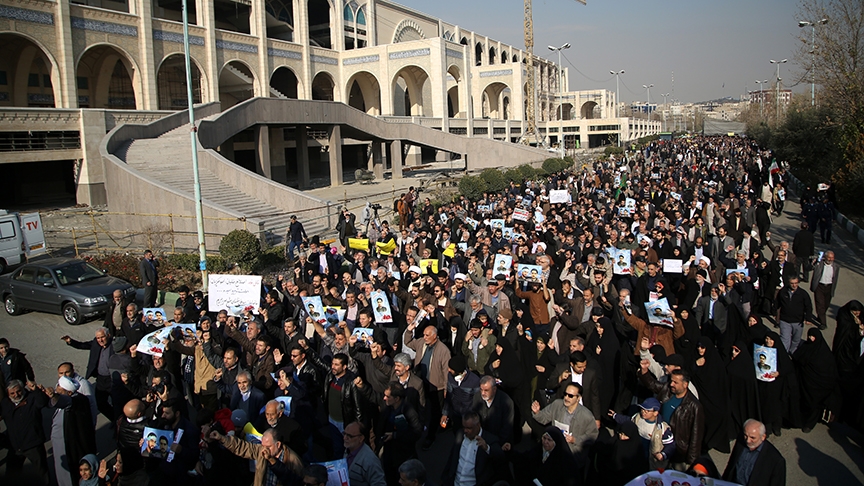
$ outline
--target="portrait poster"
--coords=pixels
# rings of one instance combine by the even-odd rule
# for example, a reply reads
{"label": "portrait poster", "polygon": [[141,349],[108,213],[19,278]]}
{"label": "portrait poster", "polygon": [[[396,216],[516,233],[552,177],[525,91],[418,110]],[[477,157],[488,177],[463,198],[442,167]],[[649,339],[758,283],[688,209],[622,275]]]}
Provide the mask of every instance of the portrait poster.
{"label": "portrait poster", "polygon": [[512,274],[511,273],[513,258],[511,255],[504,255],[496,254],[494,259],[493,270],[493,277],[502,274],[508,277]]}
{"label": "portrait poster", "polygon": [[493,231],[498,230],[502,230],[503,233],[504,223],[504,219],[490,219],[490,225]]}
{"label": "portrait poster", "polygon": [[320,463],[316,463],[322,465],[327,469],[328,479],[326,486],[350,486],[349,484],[347,460],[343,458],[343,459]]}
{"label": "portrait poster", "polygon": [[478,205],[477,208],[478,212],[483,213],[491,213],[492,209],[492,205]]}
{"label": "portrait poster", "polygon": [[373,340],[373,334],[374,330],[371,328],[356,327],[352,333],[352,336],[356,336],[359,342],[370,344]]}
{"label": "portrait poster", "polygon": [[754,345],[753,356],[756,375],[758,380],[766,382],[771,382],[776,379],[772,374],[778,371],[777,360],[777,349],[765,346]]}
{"label": "portrait poster", "polygon": [[504,227],[502,232],[502,236],[505,240],[509,241],[512,240],[514,233],[514,228],[512,227]]}
{"label": "portrait poster", "polygon": [[[613,264],[613,274],[618,275],[631,275],[631,251],[627,249],[610,249],[609,253]],[[613,251],[615,255],[612,255]]]}
{"label": "portrait poster", "polygon": [[326,307],[324,314],[326,322],[324,324],[325,328],[332,326],[338,326],[339,322],[343,321],[346,313],[346,310],[339,307]]}
{"label": "portrait poster", "polygon": [[539,265],[521,264],[517,264],[517,272],[519,279],[525,281],[535,283],[542,283],[542,269]]}
{"label": "portrait poster", "polygon": [[478,221],[472,218],[468,217],[465,220],[466,224],[470,225],[472,228],[476,230],[479,223]]}
{"label": "portrait poster", "polygon": [[210,274],[208,278],[209,289],[208,300],[208,311],[215,312],[226,310],[232,315],[241,315],[244,309],[251,309],[256,315],[261,304],[261,285],[262,277],[258,275],[238,275]]}
{"label": "portrait poster", "polygon": [[661,325],[666,327],[673,328],[674,326],[671,309],[667,300],[664,296],[664,298],[649,302],[644,303],[650,324]]}
{"label": "portrait poster", "polygon": [[170,447],[174,439],[174,432],[170,430],[157,429],[149,427],[145,427],[142,436],[144,440],[140,449],[142,457],[160,458],[166,458],[170,451]]}
{"label": "portrait poster", "polygon": [[571,197],[569,191],[565,190],[551,190],[549,193],[549,202],[552,204],[566,204],[571,202]]}
{"label": "portrait poster", "polygon": [[626,198],[625,201],[625,206],[631,215],[635,213],[636,211],[636,200],[632,198]]}
{"label": "portrait poster", "polygon": [[164,308],[145,308],[142,310],[143,316],[143,322],[148,325],[159,327],[163,326],[170,320],[170,316],[167,315]]}
{"label": "portrait poster", "polygon": [[324,325],[327,321],[322,300],[320,296],[311,296],[309,297],[302,297],[304,309],[309,316],[317,323]]}
{"label": "portrait poster", "polygon": [[370,300],[372,307],[375,320],[376,323],[392,323],[393,321],[390,304],[384,291],[379,290],[371,291]]}
{"label": "portrait poster", "polygon": [[137,352],[154,356],[160,357],[164,354],[165,346],[162,341],[166,339],[174,329],[181,329],[183,334],[191,333],[194,335],[196,331],[196,324],[186,324],[168,323],[167,327],[163,327],[144,336],[137,344]]}
{"label": "portrait poster", "polygon": [[746,277],[749,276],[749,270],[746,268],[741,269],[737,268],[733,269],[726,269],[726,274],[727,276],[733,273],[739,273]]}

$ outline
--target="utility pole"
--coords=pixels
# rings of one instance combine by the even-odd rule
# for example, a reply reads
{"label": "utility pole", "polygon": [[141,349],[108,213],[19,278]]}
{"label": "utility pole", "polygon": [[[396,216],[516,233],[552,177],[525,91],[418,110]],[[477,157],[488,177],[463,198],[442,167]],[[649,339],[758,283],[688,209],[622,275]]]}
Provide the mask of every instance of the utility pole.
{"label": "utility pole", "polygon": [[650,85],[643,85],[643,88],[647,89],[646,90],[646,95],[647,99],[646,104],[646,110],[647,118],[650,122],[651,117],[650,116],[650,88],[655,86],[652,84],[648,84]]}
{"label": "utility pole", "polygon": [[[620,99],[619,76],[625,73],[625,70],[616,71],[610,70],[610,74],[613,74],[616,78],[616,96],[615,113],[616,119],[620,117],[619,109],[620,105]],[[619,127],[618,140],[617,146],[620,147],[621,145],[621,141],[620,139],[621,131]]]}
{"label": "utility pole", "polygon": [[666,129],[666,118],[667,102],[668,98],[670,95],[670,93],[661,94],[661,95],[664,99],[664,106],[662,116],[663,130],[665,133]]}
{"label": "utility pole", "polygon": [[760,120],[764,118],[763,109],[764,111],[764,97],[765,99],[763,84],[767,84],[769,80],[759,81],[761,80],[756,80],[755,82],[760,85]]}
{"label": "utility pole", "polygon": [[780,108],[780,84],[781,80],[780,75],[780,65],[787,62],[789,59],[783,59],[779,61],[772,60],[770,60],[770,64],[776,64],[777,69],[776,80],[776,89],[775,87],[776,95],[776,100],[775,98],[776,106],[776,117],[775,121],[779,124]]}
{"label": "utility pole", "polygon": [[821,20],[813,22],[814,21],[799,21],[798,26],[802,28],[807,26],[811,26],[811,102],[811,106],[815,106],[815,51],[816,47],[815,42],[815,29],[817,25],[823,25],[828,22],[828,18],[822,18]]}
{"label": "utility pole", "polygon": [[561,50],[568,49],[571,47],[570,43],[566,43],[559,47],[548,46],[548,50],[557,51],[558,55],[559,79],[559,90],[560,94],[559,107],[559,140],[561,159],[563,160],[565,156],[565,149],[563,129],[563,96],[564,92],[563,85],[563,68],[561,62]]}

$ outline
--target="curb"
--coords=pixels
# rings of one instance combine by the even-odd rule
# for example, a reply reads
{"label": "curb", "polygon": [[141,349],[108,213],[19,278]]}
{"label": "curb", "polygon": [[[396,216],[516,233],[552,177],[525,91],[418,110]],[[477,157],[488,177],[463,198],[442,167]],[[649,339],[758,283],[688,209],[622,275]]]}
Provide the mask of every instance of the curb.
{"label": "curb", "polygon": [[[864,230],[840,212],[835,212],[835,220],[838,224],[849,232],[864,246]],[[789,172],[787,172],[790,181],[794,184],[796,191],[799,195],[803,192],[804,184]]]}

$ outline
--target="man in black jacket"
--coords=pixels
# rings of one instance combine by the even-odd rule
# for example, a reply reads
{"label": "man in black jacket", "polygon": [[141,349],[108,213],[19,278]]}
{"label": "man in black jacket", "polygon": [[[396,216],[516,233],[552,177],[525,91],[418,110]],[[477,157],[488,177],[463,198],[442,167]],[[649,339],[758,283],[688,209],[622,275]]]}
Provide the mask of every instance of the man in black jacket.
{"label": "man in black jacket", "polygon": [[600,402],[599,391],[599,383],[602,378],[599,367],[596,369],[590,365],[587,355],[581,351],[574,351],[568,361],[557,366],[550,376],[546,386],[547,390],[556,390],[556,398],[563,398],[567,383],[579,382],[583,389],[583,405],[592,412],[599,427],[603,412]]}
{"label": "man in black jacket", "polygon": [[399,480],[399,466],[406,461],[417,457],[416,444],[423,431],[423,425],[417,412],[406,398],[406,389],[397,383],[391,382],[384,392],[384,401],[386,405],[382,410],[376,435],[383,450],[381,457],[388,484],[397,484]]}
{"label": "man in black jacket", "polygon": [[[506,468],[499,467],[499,463],[504,458],[499,438],[490,432],[488,428],[482,428],[480,418],[475,412],[470,412],[463,417],[462,424],[464,434],[452,446],[447,463],[442,475],[442,485],[447,486],[459,484],[474,484],[478,486],[490,486],[503,476],[509,475],[504,472]],[[464,457],[473,457],[473,468],[460,464]],[[457,483],[457,479],[462,481]]]}
{"label": "man in black jacket", "polygon": [[[148,481],[144,467],[144,461],[140,453],[139,441],[143,438],[143,429],[148,425],[145,415],[146,407],[141,400],[135,399],[127,402],[123,409],[123,416],[117,420],[117,443],[118,453],[123,457],[123,478],[132,481],[139,478]],[[142,484],[137,482],[133,484]]]}
{"label": "man in black jacket", "polygon": [[653,392],[662,403],[661,412],[662,417],[673,429],[676,449],[670,460],[670,466],[676,470],[683,471],[689,470],[696,462],[700,456],[705,429],[703,407],[696,397],[688,390],[690,382],[689,376],[683,370],[676,370],[671,373],[671,379],[667,382],[659,382],[648,372],[649,364],[648,360],[641,360],[639,380],[646,387]]}
{"label": "man in black jacket", "polygon": [[352,372],[348,368],[349,357],[341,352],[332,357],[331,370],[327,375],[324,384],[324,401],[330,423],[336,426],[340,432],[344,431],[344,425],[354,422],[359,422],[368,427],[372,424],[368,411],[368,400],[358,384],[362,385],[362,381]]}
{"label": "man in black jacket", "polygon": [[494,378],[488,375],[481,378],[479,387],[480,393],[474,395],[471,411],[463,415],[463,422],[469,418],[473,412],[477,414],[484,429],[497,431],[503,444],[513,442],[514,432],[514,404],[511,398],[505,392],[498,390]]}
{"label": "man in black jacket", "polygon": [[786,288],[780,289],[777,295],[778,319],[782,343],[790,355],[795,351],[800,343],[804,325],[810,321],[813,309],[810,297],[804,290],[799,288],[799,280],[797,276],[790,279]]}
{"label": "man in black jacket", "polygon": [[722,477],[727,481],[747,486],[781,486],[786,484],[786,461],[780,452],[766,438],[765,426],[760,422],[750,418],[744,423],[743,436],[737,440]]}
{"label": "man in black jacket", "polygon": [[159,262],[155,259],[152,251],[148,249],[144,253],[144,257],[139,265],[139,272],[144,292],[143,306],[147,308],[151,308],[155,307],[158,291],[158,270]]}
{"label": "man in black jacket", "polygon": [[42,484],[46,484],[48,469],[46,451],[44,445],[46,439],[42,424],[42,409],[48,406],[49,399],[40,389],[28,390],[20,380],[14,379],[7,383],[6,391],[7,396],[0,401],[0,416],[6,423],[8,439],[11,445],[7,468],[11,471],[17,471],[21,469],[25,459],[29,459],[35,468],[39,471]]}
{"label": "man in black jacket", "polygon": [[[2,371],[2,377],[5,383],[11,383],[12,380],[19,380],[26,383],[32,383],[36,379],[31,365],[26,358],[26,355],[15,348],[11,348],[9,341],[5,338],[0,338],[0,371]],[[3,391],[0,391],[0,398],[3,398]]]}
{"label": "man in black jacket", "polygon": [[85,379],[96,378],[95,395],[98,409],[109,421],[114,422],[113,408],[109,401],[112,382],[108,364],[110,356],[114,354],[112,346],[112,337],[104,327],[100,327],[95,332],[95,338],[90,341],[81,342],[73,339],[67,335],[60,338],[68,345],[79,350],[89,350],[88,364],[86,370]]}
{"label": "man in black jacket", "polygon": [[803,282],[808,282],[809,278],[809,273],[812,269],[812,258],[815,253],[815,242],[814,233],[810,230],[807,221],[801,222],[801,230],[795,234],[792,246],[792,251],[800,261],[800,264]]}

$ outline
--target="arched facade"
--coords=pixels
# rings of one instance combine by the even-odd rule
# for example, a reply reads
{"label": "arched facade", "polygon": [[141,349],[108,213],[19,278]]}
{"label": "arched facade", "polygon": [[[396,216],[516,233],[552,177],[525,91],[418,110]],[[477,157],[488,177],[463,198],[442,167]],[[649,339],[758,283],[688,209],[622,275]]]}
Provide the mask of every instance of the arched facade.
{"label": "arched facade", "polygon": [[6,81],[4,86],[0,86],[0,107],[6,106],[27,107],[56,107],[61,98],[59,90],[60,82],[56,61],[44,47],[37,41],[27,36],[15,33],[1,33],[0,38],[0,43],[3,47],[4,54],[0,59],[0,71],[4,71],[6,75]]}
{"label": "arched facade", "polygon": [[[188,98],[186,84],[187,77],[186,73],[185,58],[182,53],[173,53],[165,57],[159,65],[157,73],[157,84],[158,104],[159,110],[182,110],[188,108]],[[200,66],[195,59],[191,57],[191,63],[193,94],[193,104],[199,104],[207,101],[204,97],[206,83],[204,82]]]}
{"label": "arched facade", "polygon": [[586,119],[592,119],[600,117],[600,107],[596,102],[592,101],[586,101],[580,109],[581,118]]}
{"label": "arched facade", "polygon": [[129,109],[144,108],[138,105],[141,101],[141,81],[138,75],[139,71],[130,56],[117,46],[108,44],[99,44],[91,47],[81,54],[76,64],[76,75],[79,107],[86,108]]}
{"label": "arched facade", "polygon": [[269,83],[270,89],[270,96],[275,97],[293,99],[299,99],[300,93],[301,92],[298,78],[295,72],[290,68],[286,66],[280,66],[271,74]]}
{"label": "arched facade", "polygon": [[510,119],[511,115],[509,112],[510,100],[512,97],[511,89],[505,83],[499,82],[493,82],[484,88],[482,99],[483,103],[482,110],[483,118],[500,119]]}
{"label": "arched facade", "polygon": [[334,19],[333,9],[329,0],[308,0],[307,4],[308,18],[308,26],[309,44],[313,46],[329,49],[333,49],[333,40],[332,36]]}
{"label": "arched facade", "polygon": [[243,62],[238,60],[233,60],[228,62],[222,67],[219,77],[219,95],[222,108],[226,109],[255,96],[255,76],[251,68]]}
{"label": "arched facade", "polygon": [[291,42],[295,40],[295,29],[293,5],[293,0],[266,0],[265,7],[267,37]]}
{"label": "arched facade", "polygon": [[332,76],[327,71],[320,71],[313,79],[311,88],[312,92],[312,100],[335,101],[335,83]]}
{"label": "arched facade", "polygon": [[425,39],[426,37],[420,25],[416,22],[407,19],[400,22],[394,32],[394,36],[392,42],[394,44],[402,42],[406,42]]}
{"label": "arched facade", "polygon": [[363,71],[354,74],[348,81],[346,85],[345,100],[347,100],[347,104],[370,115],[376,116],[381,114],[381,89],[378,79],[371,73],[367,71]]}
{"label": "arched facade", "polygon": [[463,80],[459,67],[456,64],[449,66],[447,73],[447,109],[448,117],[453,118],[466,118],[467,114],[464,111],[463,104],[460,99],[460,84]]}
{"label": "arched facade", "polygon": [[429,75],[422,67],[411,65],[401,68],[394,76],[391,85],[393,96],[394,116],[436,116],[432,113],[431,100],[431,90],[429,86]]}

